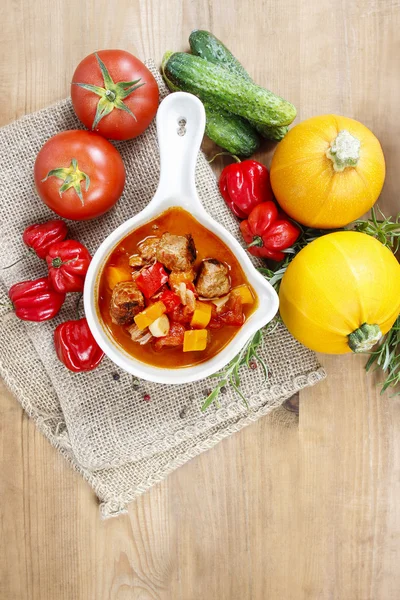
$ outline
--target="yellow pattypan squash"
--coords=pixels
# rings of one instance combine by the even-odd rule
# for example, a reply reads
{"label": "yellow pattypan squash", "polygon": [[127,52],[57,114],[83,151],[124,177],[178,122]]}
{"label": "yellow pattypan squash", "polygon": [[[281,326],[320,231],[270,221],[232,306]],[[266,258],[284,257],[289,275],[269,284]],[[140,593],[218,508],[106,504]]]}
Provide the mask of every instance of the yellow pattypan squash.
{"label": "yellow pattypan squash", "polygon": [[280,312],[283,322],[294,337],[308,348],[320,352],[337,354],[368,351],[390,329],[400,312],[400,266],[392,252],[375,239],[365,234],[351,231],[345,231],[324,235],[303,248],[290,264],[282,280],[280,290]]}
{"label": "yellow pattypan squash", "polygon": [[279,144],[272,160],[270,175],[273,191],[280,205],[290,217],[307,226],[317,228],[340,228],[359,218],[373,206],[380,194],[385,179],[385,161],[379,141],[369,129],[359,122],[349,118],[333,115],[325,115],[311,118],[295,126]]}

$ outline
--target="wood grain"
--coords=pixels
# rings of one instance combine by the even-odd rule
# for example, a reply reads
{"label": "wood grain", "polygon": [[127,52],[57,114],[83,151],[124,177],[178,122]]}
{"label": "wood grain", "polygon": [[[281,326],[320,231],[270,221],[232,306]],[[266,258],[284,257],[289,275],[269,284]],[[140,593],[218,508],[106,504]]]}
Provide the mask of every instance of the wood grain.
{"label": "wood grain", "polygon": [[[374,376],[365,376],[362,357],[323,357],[329,376],[325,382],[300,394],[300,418],[283,408],[227,440],[174,473],[131,506],[127,516],[101,523],[92,491],[67,465],[35,428],[5,388],[0,389],[0,530],[0,600],[165,600],[397,600],[400,596],[400,474],[400,400],[379,395]],[[0,7],[1,34],[0,39],[0,119],[1,125],[66,96],[74,67],[87,53],[105,47],[125,48],[142,58],[152,56],[158,61],[166,49],[186,49],[188,33],[195,27],[210,29],[228,43],[255,79],[291,100],[299,109],[299,119],[331,111],[357,118],[373,129],[382,142],[389,170],[380,205],[385,211],[399,211],[400,161],[399,79],[400,7],[398,0],[307,0],[225,0],[203,1],[163,0],[105,2],[101,0],[4,0]],[[265,148],[262,158],[269,161],[271,148]]]}

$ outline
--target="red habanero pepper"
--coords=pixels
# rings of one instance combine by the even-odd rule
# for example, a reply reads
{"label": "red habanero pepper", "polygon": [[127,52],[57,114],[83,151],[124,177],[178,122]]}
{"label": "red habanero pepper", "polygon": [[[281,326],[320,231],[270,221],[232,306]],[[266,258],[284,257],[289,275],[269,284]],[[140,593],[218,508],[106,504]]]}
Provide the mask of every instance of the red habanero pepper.
{"label": "red habanero pepper", "polygon": [[262,202],[271,201],[273,196],[269,175],[267,168],[259,162],[252,160],[246,160],[226,166],[222,172],[219,181],[219,189],[225,201],[235,215],[242,219],[246,218],[254,207]]}
{"label": "red habanero pepper", "polygon": [[166,312],[169,313],[173,312],[175,308],[177,308],[181,303],[181,299],[179,295],[169,289],[165,289],[161,294],[159,299],[163,302],[166,307]]}
{"label": "red habanero pepper", "polygon": [[65,294],[59,293],[53,289],[48,278],[39,278],[39,279],[21,282],[13,285],[9,291],[9,296],[17,317],[23,320],[39,322],[51,319],[58,313],[65,299]]}
{"label": "red habanero pepper", "polygon": [[74,292],[79,292],[83,290],[85,277],[91,260],[91,256],[86,248],[80,242],[73,240],[67,240],[53,244],[50,248],[46,257],[46,261],[49,269],[49,278],[55,290],[61,293]]}
{"label": "red habanero pepper", "polygon": [[284,259],[285,255],[282,251],[292,246],[298,238],[300,234],[300,229],[294,225],[291,221],[278,212],[276,205],[272,202],[266,202],[256,206],[249,215],[248,219],[240,223],[240,227],[243,238],[249,244],[248,249],[251,254],[258,257],[269,258],[276,261],[280,261]]}
{"label": "red habanero pepper", "polygon": [[86,318],[67,321],[58,325],[54,332],[54,344],[58,358],[69,370],[75,372],[90,371],[96,368],[102,360],[104,353],[98,345],[93,336],[89,328]]}
{"label": "red habanero pepper", "polygon": [[39,258],[45,259],[49,249],[52,244],[63,241],[67,235],[67,226],[65,222],[59,219],[54,219],[42,224],[34,224],[27,227],[24,231],[23,236],[23,240],[26,246],[34,251]]}
{"label": "red habanero pepper", "polygon": [[154,264],[147,268],[142,269],[135,281],[138,287],[147,299],[151,298],[168,280],[168,275],[163,266],[160,262],[155,262]]}

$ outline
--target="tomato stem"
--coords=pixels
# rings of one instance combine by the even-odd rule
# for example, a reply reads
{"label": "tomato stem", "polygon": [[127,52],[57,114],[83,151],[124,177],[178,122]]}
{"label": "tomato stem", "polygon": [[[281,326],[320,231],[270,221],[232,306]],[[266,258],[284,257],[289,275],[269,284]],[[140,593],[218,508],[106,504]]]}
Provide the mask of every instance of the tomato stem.
{"label": "tomato stem", "polygon": [[112,102],[115,100],[116,96],[115,92],[109,89],[107,89],[105,93],[106,98]]}
{"label": "tomato stem", "polygon": [[84,202],[81,187],[81,181],[85,181],[85,191],[88,191],[90,184],[90,177],[84,172],[79,169],[77,159],[73,158],[72,159],[69,167],[62,167],[50,170],[42,181],[45,182],[50,177],[54,176],[62,180],[63,182],[59,189],[59,194],[61,198],[63,193],[71,188],[73,188],[78,196],[83,206],[84,206]]}

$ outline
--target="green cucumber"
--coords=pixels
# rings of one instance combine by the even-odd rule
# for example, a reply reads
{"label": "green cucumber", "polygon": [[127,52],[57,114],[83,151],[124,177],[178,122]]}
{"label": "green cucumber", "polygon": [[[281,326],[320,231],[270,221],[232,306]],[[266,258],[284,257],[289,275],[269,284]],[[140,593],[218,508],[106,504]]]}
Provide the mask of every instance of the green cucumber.
{"label": "green cucumber", "polygon": [[207,61],[224,67],[231,72],[253,83],[252,79],[245,69],[241,64],[225,45],[210,32],[203,30],[193,30],[189,37],[189,42],[192,53],[206,60]]}
{"label": "green cucumber", "polygon": [[259,138],[256,132],[247,121],[214,105],[204,102],[206,117],[206,135],[210,138],[217,144],[232,154],[246,157],[250,156],[256,152],[259,146]]}
{"label": "green cucumber", "polygon": [[293,121],[296,115],[296,109],[292,104],[277,96],[271,92],[232,73],[223,67],[206,61],[199,57],[181,52],[177,52],[171,55],[165,65],[165,72],[169,80],[181,89],[194,94],[204,101],[215,104],[228,111],[256,122],[261,125],[276,126],[288,125]]}
{"label": "green cucumber", "polygon": [[[214,64],[218,64],[247,81],[253,83],[253,80],[242,65],[225,45],[221,41],[208,31],[202,30],[193,30],[189,37],[189,42],[192,53]],[[287,126],[272,126],[262,125],[250,120],[249,121],[263,137],[271,140],[278,141],[284,138],[288,131]]]}
{"label": "green cucumber", "polygon": [[279,142],[285,137],[288,132],[288,126],[275,126],[261,125],[253,121],[249,121],[255,128],[259,132],[261,136],[269,140],[275,141]]}
{"label": "green cucumber", "polygon": [[[243,119],[208,103],[204,102],[206,117],[206,127],[205,131],[208,137],[221,147],[236,155],[247,157],[252,155],[259,148],[259,137],[252,127]],[[169,80],[165,72],[165,65],[169,58],[174,53],[170,52],[166,52],[163,57],[161,68],[164,80],[168,87],[172,92],[181,90]]]}

